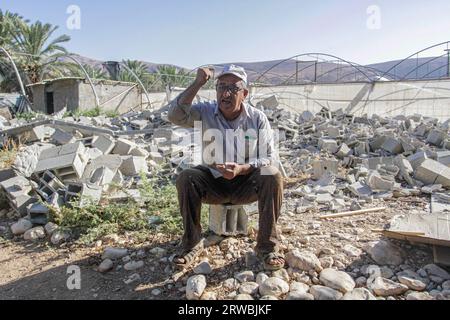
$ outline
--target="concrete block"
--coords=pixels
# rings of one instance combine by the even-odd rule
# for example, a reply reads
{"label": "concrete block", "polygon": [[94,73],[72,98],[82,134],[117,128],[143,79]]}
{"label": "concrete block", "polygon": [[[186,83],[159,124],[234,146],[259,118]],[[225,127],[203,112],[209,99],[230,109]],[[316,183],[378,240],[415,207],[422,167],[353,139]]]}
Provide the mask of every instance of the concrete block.
{"label": "concrete block", "polygon": [[109,185],[113,182],[115,176],[116,176],[117,172],[112,171],[112,170],[105,166],[104,166],[97,168],[92,174],[90,178],[89,183],[99,186],[101,186],[104,191],[106,191],[109,189]]}
{"label": "concrete block", "polygon": [[448,167],[450,167],[450,151],[439,151],[436,153],[437,157],[437,161],[447,166]]}
{"label": "concrete block", "polygon": [[337,141],[332,139],[320,139],[318,144],[319,148],[323,151],[326,151],[332,154],[333,154],[337,153],[339,149]]}
{"label": "concrete block", "polygon": [[390,181],[382,178],[377,172],[373,171],[369,175],[366,179],[366,183],[372,190],[376,192],[381,191],[392,191],[395,185],[395,181]]}
{"label": "concrete block", "polygon": [[37,165],[33,173],[39,174],[45,171],[50,170],[54,171],[61,180],[66,181],[73,178],[80,179],[82,176],[87,162],[85,146],[80,142],[44,150],[41,154]]}
{"label": "concrete block", "polygon": [[338,160],[317,160],[313,162],[313,179],[317,180],[321,178],[323,175],[327,174],[336,175],[338,174],[338,170],[339,162]]}
{"label": "concrete block", "polygon": [[130,152],[130,155],[139,157],[143,157],[147,159],[149,156],[149,152],[143,148],[137,147]]}
{"label": "concrete block", "polygon": [[76,138],[71,134],[60,129],[56,128],[52,136],[51,137],[52,141],[56,143],[57,144],[62,145],[74,143],[76,142]]}
{"label": "concrete block", "polygon": [[314,119],[315,116],[314,115],[311,111],[305,111],[301,114],[300,118],[301,116],[301,118],[304,122],[308,122]]}
{"label": "concrete block", "polygon": [[372,151],[376,152],[374,151],[380,150],[382,146],[388,138],[387,136],[381,135],[383,136],[378,136],[374,137],[372,141],[370,142],[370,146],[372,150]]}
{"label": "concrete block", "polygon": [[42,176],[39,179],[38,187],[37,192],[43,199],[47,201],[53,194],[58,193],[58,191],[63,190],[65,189],[65,185],[51,172],[49,171],[45,171]]}
{"label": "concrete block", "polygon": [[373,192],[372,191],[370,187],[358,181],[358,182],[355,183],[349,186],[349,190],[355,195],[359,197],[363,198],[371,196]]}
{"label": "concrete block", "polygon": [[124,155],[129,155],[134,148],[136,148],[136,144],[134,142],[124,139],[118,139],[116,143],[115,147],[112,152],[114,154],[121,155],[126,156]]}
{"label": "concrete block", "polygon": [[435,129],[435,130],[430,131],[429,135],[428,133],[427,141],[428,143],[436,146],[440,146],[444,140],[448,137],[446,133],[440,130]]}
{"label": "concrete block", "polygon": [[335,139],[341,136],[341,131],[339,127],[331,126],[327,128],[327,134],[329,138]]}
{"label": "concrete block", "polygon": [[450,168],[434,160],[428,159],[423,162],[415,171],[415,179],[420,181],[427,185],[441,184],[445,188],[450,188]]}
{"label": "concrete block", "polygon": [[2,182],[8,180],[17,176],[17,173],[12,169],[7,169],[3,170],[0,170],[0,182]]}
{"label": "concrete block", "polygon": [[244,206],[222,205],[211,205],[210,208],[209,225],[209,229],[218,235],[233,236],[241,234],[246,236],[248,233],[248,216],[245,210]]}
{"label": "concrete block", "polygon": [[369,143],[365,142],[360,142],[355,146],[354,151],[355,149],[355,154],[356,156],[360,156],[369,154],[370,150],[370,147]]}
{"label": "concrete block", "polygon": [[169,129],[160,128],[156,130],[155,131],[153,135],[153,139],[157,139],[162,138],[166,139],[166,141],[172,141],[172,133],[173,131]]}
{"label": "concrete block", "polygon": [[337,154],[336,152],[336,156],[340,159],[342,159],[350,155],[351,153],[351,149],[346,145],[348,144],[343,143],[339,148]]}
{"label": "concrete block", "polygon": [[390,137],[386,139],[386,140],[380,148],[390,153],[395,155],[400,154],[403,152],[404,152],[402,144],[400,140]]}
{"label": "concrete block", "polygon": [[23,136],[25,139],[23,140],[30,143],[33,142],[42,141],[45,139],[47,131],[45,126],[36,126],[38,127],[33,127],[30,131],[26,132]]}
{"label": "concrete block", "polygon": [[92,143],[92,147],[98,149],[103,152],[102,153],[106,155],[111,153],[115,147],[116,144],[113,139],[107,136],[95,136]]}
{"label": "concrete block", "polygon": [[278,108],[279,104],[277,97],[274,95],[272,96],[271,96],[258,103],[259,104],[266,109],[274,109]]}
{"label": "concrete block", "polygon": [[407,159],[410,163],[414,170],[418,168],[424,161],[428,159],[426,152],[422,151],[420,151],[408,157]]}
{"label": "concrete block", "polygon": [[83,183],[69,183],[66,190],[65,199],[66,203],[74,203],[78,206],[82,207],[88,204],[97,204],[100,200],[102,193],[102,187],[91,184]]}
{"label": "concrete block", "polygon": [[29,220],[35,225],[45,225],[48,223],[48,219],[49,209],[44,205],[40,203],[35,203],[28,207],[28,212]]}
{"label": "concrete block", "polygon": [[82,180],[82,181],[87,182],[88,182],[92,175],[94,171],[95,171],[99,168],[105,166],[114,172],[117,172],[122,165],[123,161],[121,156],[119,155],[115,155],[109,154],[111,155],[104,155],[91,161],[87,166],[83,175]]}
{"label": "concrete block", "polygon": [[17,176],[10,179],[0,182],[0,185],[6,197],[11,208],[21,215],[27,214],[27,206],[38,201],[38,199],[31,196],[29,194],[32,190],[32,186],[28,179],[22,176]]}
{"label": "concrete block", "polygon": [[148,173],[148,167],[146,161],[147,160],[143,157],[127,156],[128,157],[123,157],[123,161],[120,170],[125,176],[130,176],[139,175],[141,172]]}
{"label": "concrete block", "polygon": [[150,123],[146,120],[134,120],[130,122],[130,127],[134,130],[142,130],[146,129],[149,124]]}

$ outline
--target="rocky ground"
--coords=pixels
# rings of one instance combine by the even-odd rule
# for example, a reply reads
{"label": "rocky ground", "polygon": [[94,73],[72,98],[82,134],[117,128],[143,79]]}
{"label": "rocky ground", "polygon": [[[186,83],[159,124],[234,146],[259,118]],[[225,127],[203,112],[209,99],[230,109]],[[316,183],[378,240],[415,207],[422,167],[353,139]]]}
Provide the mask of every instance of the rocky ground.
{"label": "rocky ground", "polygon": [[[171,279],[175,272],[170,261],[177,247],[178,238],[156,233],[149,242],[137,244],[125,236],[112,235],[104,238],[91,247],[82,247],[67,243],[57,248],[43,240],[32,242],[12,237],[8,227],[14,222],[4,218],[0,224],[2,237],[0,267],[0,299],[223,299],[286,299],[293,300],[350,299],[407,300],[450,299],[450,273],[433,264],[432,248],[428,246],[384,239],[373,229],[382,229],[395,214],[428,210],[426,200],[419,198],[376,200],[365,207],[387,207],[384,211],[357,216],[325,220],[320,220],[320,208],[297,214],[296,205],[298,198],[289,188],[286,192],[286,200],[279,226],[281,233],[281,247],[286,254],[287,264],[285,269],[274,272],[264,272],[253,252],[257,227],[253,228],[248,237],[224,238],[206,233],[208,248],[193,267],[175,282]],[[74,285],[71,266],[80,267],[81,288],[70,289]],[[257,226],[257,215],[253,215],[251,225]]]}

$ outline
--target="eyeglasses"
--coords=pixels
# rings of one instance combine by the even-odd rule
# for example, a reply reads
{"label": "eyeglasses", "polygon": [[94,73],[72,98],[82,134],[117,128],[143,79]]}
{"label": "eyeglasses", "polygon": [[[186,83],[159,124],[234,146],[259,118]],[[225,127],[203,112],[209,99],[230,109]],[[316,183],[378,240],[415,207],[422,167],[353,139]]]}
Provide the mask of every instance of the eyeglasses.
{"label": "eyeglasses", "polygon": [[221,93],[223,93],[226,91],[228,91],[233,94],[237,94],[240,91],[244,89],[235,85],[228,85],[230,86],[224,85],[217,85],[216,88],[217,91]]}

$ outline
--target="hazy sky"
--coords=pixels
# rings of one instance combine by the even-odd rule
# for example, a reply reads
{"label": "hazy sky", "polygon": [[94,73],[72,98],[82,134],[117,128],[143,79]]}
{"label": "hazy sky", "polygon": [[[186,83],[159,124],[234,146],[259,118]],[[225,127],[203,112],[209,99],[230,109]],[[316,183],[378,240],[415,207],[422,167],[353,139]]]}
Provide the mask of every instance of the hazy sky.
{"label": "hazy sky", "polygon": [[[114,1],[92,0],[1,0],[0,9],[16,12],[33,21],[39,20],[61,26],[57,34],[67,33],[73,39],[65,46],[69,51],[100,60],[136,59],[159,63],[169,63],[192,68],[201,65],[213,63],[259,61],[281,59],[308,52],[322,52],[332,54],[360,64],[367,64],[403,58],[427,46],[450,40],[450,0],[412,0],[408,1],[394,0],[321,0],[311,1],[289,0],[183,0],[165,0],[161,1],[143,0]],[[81,12],[81,29],[67,28],[67,20],[72,16],[66,12],[69,5],[77,5]]]}

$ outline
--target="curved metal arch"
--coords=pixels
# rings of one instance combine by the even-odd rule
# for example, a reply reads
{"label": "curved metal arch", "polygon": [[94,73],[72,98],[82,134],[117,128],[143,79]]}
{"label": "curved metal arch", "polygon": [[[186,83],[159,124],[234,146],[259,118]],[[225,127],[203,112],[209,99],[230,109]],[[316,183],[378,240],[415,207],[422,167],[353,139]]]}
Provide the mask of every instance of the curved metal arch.
{"label": "curved metal arch", "polygon": [[[433,61],[443,57],[447,56],[447,54],[443,54],[443,55],[432,58],[432,59],[425,62],[419,65],[406,74],[405,76],[400,79],[401,80],[407,80],[406,78],[412,73],[416,71],[423,66]],[[426,75],[419,79],[422,79],[428,75],[429,73],[426,74]],[[435,71],[434,69],[433,73]]]}
{"label": "curved metal arch", "polygon": [[8,59],[11,63],[13,67],[15,74],[18,80],[19,84],[22,94],[25,98],[27,98],[25,89],[23,83],[22,79],[15,63],[12,57],[8,51],[5,48],[1,47],[0,46],[0,50],[4,52]]}
{"label": "curved metal arch", "polygon": [[[384,72],[380,70],[372,67],[366,66],[365,67],[365,68],[374,73],[379,77],[382,77],[379,75],[383,73]],[[347,73],[345,74],[336,80],[336,82],[338,82],[343,79],[347,76],[351,74],[352,73]],[[394,80],[397,78],[393,75],[391,74],[387,75],[389,76],[390,80]]]}
{"label": "curved metal arch", "polygon": [[445,68],[449,67],[446,65],[442,65],[444,66],[441,66],[437,68],[434,69],[423,76],[422,79],[426,78],[426,77],[434,72],[439,70],[445,67]]}
{"label": "curved metal arch", "polygon": [[436,47],[441,46],[447,44],[447,46],[449,45],[450,41],[444,41],[446,42],[439,43],[428,47],[414,53],[400,61],[385,72],[385,74],[383,74],[383,76],[388,73],[389,73],[398,66],[402,63],[415,56],[421,53]]}
{"label": "curved metal arch", "polygon": [[[354,68],[364,75],[367,79],[367,80],[371,81],[371,80],[366,73],[362,71],[359,67],[364,67],[360,65],[346,60],[336,56],[330,54],[320,53],[304,53],[306,54],[302,54],[291,57],[283,60],[277,63],[264,72],[262,75],[264,75],[269,71],[280,65],[285,62],[304,56],[312,56],[316,55],[318,58],[319,54],[321,56],[330,57],[346,63]],[[259,78],[255,81],[256,83],[259,79]]]}

